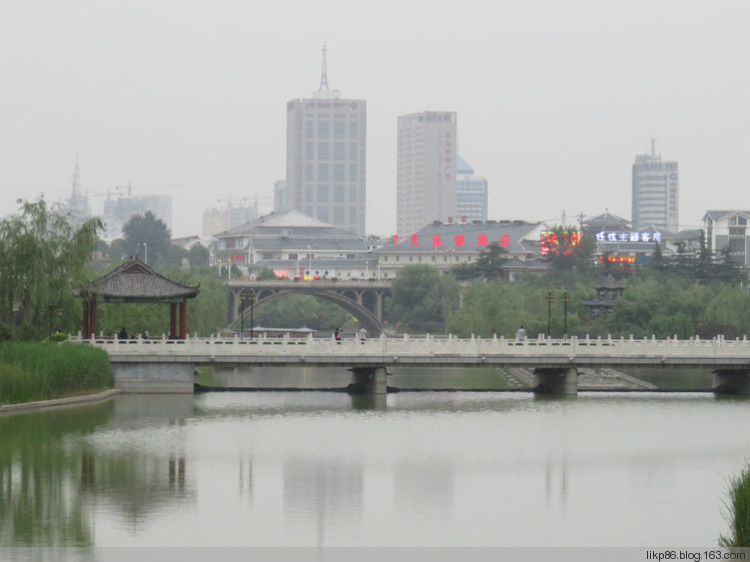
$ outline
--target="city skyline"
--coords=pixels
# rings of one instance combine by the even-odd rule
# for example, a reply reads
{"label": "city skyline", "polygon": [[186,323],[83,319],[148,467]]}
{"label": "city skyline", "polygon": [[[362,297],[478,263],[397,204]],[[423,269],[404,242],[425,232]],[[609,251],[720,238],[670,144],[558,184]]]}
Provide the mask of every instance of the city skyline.
{"label": "city skyline", "polygon": [[67,199],[78,155],[81,193],[88,194],[95,211],[118,186],[132,185],[134,195],[172,195],[174,237],[200,233],[202,211],[225,199],[258,198],[261,213],[270,212],[274,183],[285,176],[286,102],[319,86],[321,45],[328,44],[328,79],[349,98],[367,100],[367,233],[388,236],[396,232],[396,117],[425,110],[455,110],[461,121],[458,152],[489,181],[489,218],[576,222],[577,215],[594,216],[606,211],[627,218],[631,211],[631,168],[634,156],[648,151],[650,139],[657,138],[663,154],[680,163],[680,229],[701,227],[703,214],[711,208],[747,208],[750,114],[745,106],[750,90],[750,55],[744,30],[750,23],[750,4],[734,0],[708,5],[698,0],[601,3],[536,1],[472,2],[439,1],[426,14],[419,3],[387,1],[371,7],[331,1],[300,17],[305,2],[281,2],[262,7],[222,2],[212,5],[134,2],[111,6],[88,0],[69,5],[40,0],[0,5],[0,66],[3,70],[0,109],[1,216],[17,211],[16,199],[35,199],[44,192],[48,201]]}

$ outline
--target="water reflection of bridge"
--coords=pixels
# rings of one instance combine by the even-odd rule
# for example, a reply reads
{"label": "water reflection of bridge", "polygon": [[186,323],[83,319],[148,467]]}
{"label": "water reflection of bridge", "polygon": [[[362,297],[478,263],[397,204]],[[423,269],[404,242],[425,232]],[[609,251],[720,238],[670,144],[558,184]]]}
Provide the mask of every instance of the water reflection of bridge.
{"label": "water reflection of bridge", "polygon": [[292,294],[308,294],[335,303],[358,319],[372,335],[382,333],[384,299],[391,295],[391,282],[379,280],[345,281],[319,280],[313,281],[273,280],[268,281],[239,279],[241,280],[230,280],[228,284],[232,300],[230,326],[235,327],[240,323],[242,304],[242,293],[253,291],[256,297],[254,306],[257,307]]}

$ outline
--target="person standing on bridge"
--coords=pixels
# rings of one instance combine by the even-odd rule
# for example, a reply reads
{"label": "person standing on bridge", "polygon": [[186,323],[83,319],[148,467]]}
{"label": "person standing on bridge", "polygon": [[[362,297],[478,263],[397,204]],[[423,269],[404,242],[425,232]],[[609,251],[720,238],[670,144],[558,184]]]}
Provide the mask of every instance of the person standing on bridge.
{"label": "person standing on bridge", "polygon": [[339,328],[336,328],[334,332],[334,338],[338,345],[339,344],[340,344],[342,340],[342,336],[340,331]]}
{"label": "person standing on bridge", "polygon": [[358,331],[359,337],[361,344],[364,344],[366,339],[366,334],[367,332],[363,325]]}
{"label": "person standing on bridge", "polygon": [[520,342],[523,342],[526,338],[526,332],[522,324],[517,331],[516,334],[516,340]]}

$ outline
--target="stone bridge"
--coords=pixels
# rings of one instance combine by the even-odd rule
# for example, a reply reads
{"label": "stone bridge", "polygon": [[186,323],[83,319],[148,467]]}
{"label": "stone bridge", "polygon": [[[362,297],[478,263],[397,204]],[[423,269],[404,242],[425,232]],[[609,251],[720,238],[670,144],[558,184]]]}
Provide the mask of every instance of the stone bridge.
{"label": "stone bridge", "polygon": [[[368,331],[372,335],[379,335],[383,330],[383,300],[391,295],[391,282],[379,280],[345,281],[319,280],[312,281],[274,280],[229,280],[228,285],[232,298],[229,327],[236,329],[240,323],[243,302],[245,308],[245,326],[249,328],[248,310],[251,305],[247,297],[252,290],[256,298],[252,306],[257,307],[292,294],[307,294],[333,302],[354,316]],[[246,295],[244,302],[242,298],[243,293]]]}

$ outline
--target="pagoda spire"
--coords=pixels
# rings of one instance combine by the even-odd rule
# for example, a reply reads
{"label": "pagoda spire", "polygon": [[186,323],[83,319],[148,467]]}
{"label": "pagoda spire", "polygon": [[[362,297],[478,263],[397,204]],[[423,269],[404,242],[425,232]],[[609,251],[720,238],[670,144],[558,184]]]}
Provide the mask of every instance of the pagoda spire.
{"label": "pagoda spire", "polygon": [[324,43],[322,50],[322,63],[321,80],[320,84],[319,91],[323,91],[325,89],[327,92],[329,89],[327,74],[327,47]]}

